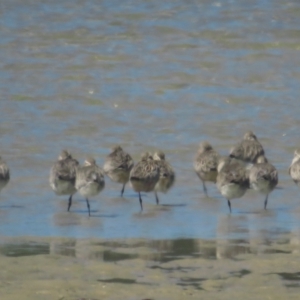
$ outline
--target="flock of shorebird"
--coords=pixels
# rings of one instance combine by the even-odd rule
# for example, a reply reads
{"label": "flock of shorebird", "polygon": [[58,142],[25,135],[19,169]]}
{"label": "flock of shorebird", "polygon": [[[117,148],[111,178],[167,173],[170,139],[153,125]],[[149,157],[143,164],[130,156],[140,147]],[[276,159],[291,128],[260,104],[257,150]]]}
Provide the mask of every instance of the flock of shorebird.
{"label": "flock of shorebird", "polygon": [[165,192],[172,186],[175,180],[175,174],[172,167],[165,159],[164,153],[160,151],[156,151],[153,156],[147,152],[142,155],[141,160],[135,166],[132,157],[119,146],[115,146],[110,154],[106,157],[103,169],[98,166],[93,158],[86,158],[83,166],[79,166],[79,162],[71,156],[67,150],[63,150],[54,164],[51,169],[49,181],[51,187],[57,195],[69,195],[68,212],[72,204],[72,195],[78,191],[86,200],[89,214],[90,216],[90,206],[88,198],[99,194],[105,185],[105,181],[104,176],[107,175],[110,179],[123,185],[121,192],[121,196],[123,196],[126,183],[130,180],[133,189],[138,192],[141,209],[143,209],[141,192],[148,192],[155,191],[156,201],[159,205],[158,191]]}
{"label": "flock of shorebird", "polygon": [[[124,192],[126,183],[130,181],[132,188],[138,193],[141,210],[143,210],[141,192],[150,192],[154,191],[157,205],[159,203],[158,192],[166,193],[173,185],[175,181],[175,173],[172,167],[165,159],[165,154],[161,151],[156,151],[152,156],[149,152],[143,153],[140,160],[135,166],[132,157],[119,146],[115,146],[107,157],[102,170],[93,158],[87,158],[82,167],[67,150],[63,150],[50,170],[49,184],[57,195],[69,195],[68,206],[68,212],[72,204],[72,196],[78,191],[86,200],[89,216],[90,214],[90,206],[88,198],[98,195],[104,189],[106,174],[111,180],[122,184],[121,197]],[[244,136],[242,140],[230,150],[229,156],[220,156],[208,142],[201,142],[194,161],[194,169],[202,183],[205,195],[207,195],[206,181],[215,183],[219,191],[227,200],[230,213],[231,211],[231,199],[241,198],[246,193],[247,189],[251,188],[265,195],[264,208],[267,209],[268,196],[274,189],[278,182],[278,173],[275,167],[267,161],[263,147],[253,132],[249,131]],[[297,185],[300,181],[300,149],[297,149],[289,169],[289,174]],[[10,179],[9,169],[0,156],[0,192]]]}

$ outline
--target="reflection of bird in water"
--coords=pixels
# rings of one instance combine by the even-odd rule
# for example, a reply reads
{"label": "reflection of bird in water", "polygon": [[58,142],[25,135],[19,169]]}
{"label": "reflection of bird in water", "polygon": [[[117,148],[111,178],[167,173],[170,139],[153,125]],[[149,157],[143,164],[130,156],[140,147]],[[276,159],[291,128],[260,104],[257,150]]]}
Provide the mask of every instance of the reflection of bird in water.
{"label": "reflection of bird in water", "polygon": [[53,255],[59,255],[66,256],[75,257],[75,249],[76,239],[72,238],[60,238],[56,237],[51,239],[49,244],[50,250],[50,254]]}
{"label": "reflection of bird in water", "polygon": [[231,204],[230,200],[242,197],[245,193],[249,187],[249,179],[247,170],[241,162],[235,159],[232,159],[228,157],[223,157],[219,159],[218,168],[217,183],[217,187],[220,192],[227,200],[230,212],[231,214]]}
{"label": "reflection of bird in water", "polygon": [[122,197],[125,189],[125,186],[129,179],[130,172],[134,165],[133,158],[132,160],[131,156],[122,149],[121,146],[116,146],[112,148],[112,152],[106,157],[105,162],[103,169],[106,175],[113,181],[123,184],[123,187],[121,191],[121,195]]}
{"label": "reflection of bird in water", "polygon": [[198,151],[196,157],[194,161],[194,168],[203,185],[203,189],[206,196],[207,196],[207,189],[205,183],[205,181],[213,182],[216,183],[217,173],[218,159],[219,155],[218,154],[212,147],[208,142],[203,142],[201,143],[200,143]]}
{"label": "reflection of bird in water", "polygon": [[71,154],[67,150],[63,150],[59,156],[57,161],[55,162],[50,171],[49,182],[51,187],[57,195],[69,195],[68,208],[68,212],[72,204],[72,197],[76,192],[75,184],[76,176],[76,169],[79,164],[77,160],[73,158]]}
{"label": "reflection of bird in water", "polygon": [[0,156],[0,191],[6,186],[10,179],[10,174],[9,169],[7,165],[2,159]]}
{"label": "reflection of bird in water", "polygon": [[251,131],[247,132],[246,132],[244,136],[242,141],[235,146],[230,150],[230,157],[238,159],[248,163],[254,163],[256,162],[258,157],[264,155],[264,150],[262,146],[258,140],[255,134]]}
{"label": "reflection of bird in water", "polygon": [[266,209],[267,208],[268,196],[274,189],[276,186],[278,182],[278,173],[275,167],[269,163],[265,157],[266,156],[259,156],[256,163],[251,167],[249,174],[250,187],[251,187],[255,190],[265,195],[266,195],[266,197],[264,203],[264,208]]}
{"label": "reflection of bird in water", "polygon": [[[248,215],[249,221],[249,243],[251,248],[251,252],[256,254],[265,253],[269,251],[273,251],[272,247],[274,239],[274,233],[278,239],[281,234],[283,227],[279,229],[277,225],[275,225],[274,221],[276,218],[276,212],[269,211],[266,213],[254,213]],[[286,229],[284,231],[286,234]]]}
{"label": "reflection of bird in water", "polygon": [[64,256],[75,257],[79,259],[84,259],[93,260],[91,259],[103,260],[103,251],[104,253],[103,247],[95,247],[95,245],[91,239],[87,239],[83,238],[79,239],[69,238],[60,238],[54,237],[56,238],[51,239],[49,244],[50,248],[50,255],[59,255]]}
{"label": "reflection of bird in water", "polygon": [[90,260],[95,259],[98,261],[103,261],[103,257],[105,250],[101,247],[95,247],[95,245],[92,241],[91,239],[82,238],[78,238],[77,240],[76,238],[75,252],[76,258],[82,259],[86,259]]}
{"label": "reflection of bird in water", "polygon": [[159,173],[159,168],[156,162],[150,154],[147,152],[142,155],[141,160],[134,166],[130,173],[130,181],[133,188],[139,194],[139,198],[141,210],[143,210],[142,200],[141,196],[141,192],[152,192],[159,179],[160,174]]}
{"label": "reflection of bird in water", "polygon": [[86,201],[88,209],[89,217],[90,215],[90,206],[88,198],[94,196],[98,195],[103,189],[105,185],[104,174],[102,170],[96,163],[95,159],[89,158],[84,161],[84,166],[77,168],[76,177],[76,188],[82,196],[86,198]]}
{"label": "reflection of bird in water", "polygon": [[299,208],[298,208],[291,213],[291,218],[293,226],[292,226],[290,234],[290,240],[289,242],[291,246],[292,244],[292,253],[297,254],[300,252],[300,216],[299,212],[300,212]]}
{"label": "reflection of bird in water", "polygon": [[248,216],[233,215],[229,215],[225,216],[223,215],[218,218],[217,228],[216,235],[217,233],[216,244],[216,255],[217,259],[233,258],[240,254],[250,253],[250,247],[248,243],[249,236],[248,225]]}
{"label": "reflection of bird in water", "polygon": [[289,168],[289,174],[295,183],[295,184],[299,185],[300,179],[300,149],[296,149],[294,153],[294,157],[291,164]]}
{"label": "reflection of bird in water", "polygon": [[157,193],[157,192],[161,192],[165,193],[173,186],[175,179],[175,173],[172,167],[165,159],[165,154],[161,151],[156,151],[153,156],[153,158],[157,164],[159,168],[159,171],[160,175],[159,180],[155,186],[155,191],[156,203],[159,204],[159,199]]}

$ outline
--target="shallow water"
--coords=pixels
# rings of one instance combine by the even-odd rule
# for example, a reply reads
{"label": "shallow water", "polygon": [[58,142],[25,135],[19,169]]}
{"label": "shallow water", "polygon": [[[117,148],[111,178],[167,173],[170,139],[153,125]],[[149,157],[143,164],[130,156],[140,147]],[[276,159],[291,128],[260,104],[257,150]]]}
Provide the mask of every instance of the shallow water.
{"label": "shallow water", "polygon": [[[0,236],[59,236],[73,238],[142,238],[160,240],[195,239],[220,239],[224,238],[248,240],[253,237],[275,240],[282,233],[299,233],[300,223],[299,191],[286,173],[297,145],[300,120],[298,109],[300,67],[300,4],[296,1],[264,1],[260,2],[238,1],[172,1],[164,3],[160,1],[63,1],[15,1],[1,2],[0,76],[1,154],[11,168],[11,181],[1,193],[0,214]],[[124,199],[119,197],[121,186],[106,180],[105,190],[91,202],[92,217],[88,219],[85,201],[75,194],[71,212],[67,213],[67,197],[56,197],[49,187],[48,176],[51,165],[63,148],[67,148],[82,162],[86,155],[93,155],[101,166],[111,146],[119,143],[138,161],[141,152],[158,148],[164,150],[177,175],[176,184],[168,194],[160,196],[162,205],[156,207],[154,195],[144,195],[144,212],[140,213],[137,195],[127,186]],[[268,158],[279,170],[280,189],[276,189],[269,197],[268,211],[263,211],[263,196],[250,191],[242,199],[232,201],[233,213],[229,217],[227,204],[213,184],[208,185],[210,198],[205,198],[199,181],[192,168],[192,163],[199,141],[208,140],[224,155],[250,129],[255,132],[266,150]]]}

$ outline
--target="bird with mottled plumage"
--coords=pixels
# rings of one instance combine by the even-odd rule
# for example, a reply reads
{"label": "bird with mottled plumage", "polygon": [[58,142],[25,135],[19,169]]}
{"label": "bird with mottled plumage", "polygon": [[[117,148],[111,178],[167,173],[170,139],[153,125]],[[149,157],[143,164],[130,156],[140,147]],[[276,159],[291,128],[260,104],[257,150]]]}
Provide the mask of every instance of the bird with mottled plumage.
{"label": "bird with mottled plumage", "polygon": [[139,200],[142,211],[143,209],[142,200],[141,196],[141,192],[149,192],[153,191],[159,179],[160,174],[159,172],[159,168],[157,164],[153,159],[154,158],[147,152],[142,155],[141,160],[133,167],[130,173],[130,182],[134,191],[138,192],[139,196]]}
{"label": "bird with mottled plumage", "polygon": [[161,192],[166,193],[173,185],[175,181],[175,173],[171,165],[165,160],[165,156],[164,152],[160,151],[156,151],[153,156],[154,161],[156,162],[159,168],[159,171],[160,175],[159,180],[155,186],[155,191],[156,203],[159,204],[159,199],[157,193],[157,192]]}
{"label": "bird with mottled plumage", "polygon": [[112,148],[112,152],[106,157],[103,169],[105,173],[112,181],[123,184],[123,187],[121,191],[121,196],[123,196],[126,184],[129,180],[130,171],[131,171],[134,165],[134,162],[131,156],[122,149],[121,146],[116,146]]}
{"label": "bird with mottled plumage", "polygon": [[78,161],[72,157],[71,153],[64,149],[59,156],[57,161],[53,165],[50,171],[49,183],[54,192],[58,195],[69,195],[68,206],[68,212],[72,204],[72,197],[77,191],[75,187],[76,173],[76,169],[79,165]]}
{"label": "bird with mottled plumage", "polygon": [[270,164],[265,156],[261,156],[257,158],[257,163],[254,164],[251,168],[249,172],[249,177],[250,187],[266,196],[264,203],[264,209],[266,209],[267,208],[268,196],[274,189],[278,183],[278,173],[275,167],[271,164]]}
{"label": "bird with mottled plumage", "polygon": [[300,149],[296,149],[294,153],[294,157],[291,164],[289,168],[289,174],[295,183],[295,184],[299,185],[300,181]]}
{"label": "bird with mottled plumage", "polygon": [[0,158],[0,191],[6,186],[10,179],[10,172],[8,167],[6,163],[3,161],[1,155]]}
{"label": "bird with mottled plumage", "polygon": [[229,157],[220,157],[218,164],[217,187],[220,192],[227,200],[228,206],[231,214],[231,199],[241,198],[246,192],[249,187],[249,173],[244,166],[244,164],[237,160]]}
{"label": "bird with mottled plumage", "polygon": [[84,163],[83,167],[78,167],[76,173],[76,181],[75,186],[78,191],[86,200],[89,215],[90,217],[90,206],[88,198],[98,195],[103,189],[105,185],[104,173],[102,169],[97,165],[95,159],[91,158],[87,158]]}
{"label": "bird with mottled plumage", "polygon": [[194,169],[196,173],[201,181],[203,186],[203,190],[206,196],[207,196],[207,189],[205,183],[206,181],[216,183],[217,174],[218,174],[217,170],[219,155],[208,142],[201,142],[198,149],[194,162]]}
{"label": "bird with mottled plumage", "polygon": [[257,158],[260,156],[264,156],[265,153],[263,148],[261,144],[258,140],[255,134],[251,131],[247,132],[246,132],[244,136],[242,141],[235,146],[230,150],[230,154],[229,156],[233,158],[239,159],[248,163],[253,163],[257,162]]}

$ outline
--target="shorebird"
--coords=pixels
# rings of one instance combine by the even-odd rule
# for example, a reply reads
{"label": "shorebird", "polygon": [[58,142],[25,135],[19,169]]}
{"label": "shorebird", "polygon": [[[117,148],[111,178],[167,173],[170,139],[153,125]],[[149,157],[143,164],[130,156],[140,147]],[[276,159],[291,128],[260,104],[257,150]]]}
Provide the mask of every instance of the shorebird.
{"label": "shorebird", "polygon": [[219,156],[218,154],[208,142],[202,142],[199,146],[197,154],[194,161],[194,169],[195,171],[202,183],[204,192],[207,197],[207,189],[204,181],[208,181],[216,183],[217,173],[218,160]]}
{"label": "shorebird", "polygon": [[141,196],[141,192],[149,192],[153,191],[160,177],[159,168],[157,164],[153,159],[154,158],[147,152],[142,155],[141,160],[134,166],[130,173],[130,181],[133,188],[139,195],[139,200],[142,211],[143,209],[142,200]]}
{"label": "shorebird", "polygon": [[166,193],[173,185],[175,181],[175,173],[171,165],[165,160],[165,156],[164,152],[160,151],[156,151],[153,156],[154,161],[156,162],[159,168],[159,171],[160,175],[159,180],[155,186],[155,191],[156,203],[159,204],[159,199],[157,193],[157,192],[161,192]]}
{"label": "shorebird", "polygon": [[57,161],[55,162],[50,171],[49,183],[54,192],[58,195],[69,195],[68,206],[68,212],[72,204],[72,197],[77,191],[75,187],[76,171],[77,166],[78,168],[79,162],[73,158],[71,154],[67,150],[63,150],[59,156]]}
{"label": "shorebird", "polygon": [[294,157],[291,164],[289,168],[289,174],[295,183],[296,184],[298,185],[300,182],[300,149],[296,149],[294,153]]}
{"label": "shorebird", "polygon": [[261,144],[258,140],[255,134],[251,131],[247,132],[246,132],[244,136],[242,141],[235,146],[230,150],[230,157],[242,160],[243,161],[249,163],[253,163],[257,162],[257,158],[260,156],[264,156],[264,150]]}
{"label": "shorebird", "polygon": [[90,215],[90,206],[88,198],[94,196],[98,195],[103,189],[105,185],[104,173],[100,167],[96,163],[95,159],[91,158],[87,158],[84,163],[83,167],[78,167],[76,173],[76,181],[75,186],[79,193],[84,197],[85,197],[88,209],[89,217]]}
{"label": "shorebird", "polygon": [[9,169],[5,162],[2,159],[0,155],[0,191],[6,186],[10,179],[10,174]]}
{"label": "shorebird", "polygon": [[131,156],[122,149],[121,146],[116,146],[112,148],[112,152],[106,157],[105,163],[103,167],[103,169],[106,175],[113,181],[123,184],[123,187],[121,191],[121,195],[122,197],[125,189],[126,184],[129,180],[129,176],[130,172],[134,165],[133,158],[132,160]]}
{"label": "shorebird", "polygon": [[249,172],[249,177],[250,187],[251,187],[255,190],[265,195],[266,195],[266,197],[264,203],[264,209],[266,209],[267,208],[268,196],[274,189],[276,186],[278,182],[278,173],[275,167],[271,164],[270,164],[265,156],[259,156],[257,159],[257,163],[254,164],[251,168]]}
{"label": "shorebird", "polygon": [[223,157],[219,159],[218,168],[217,183],[217,187],[220,192],[227,200],[230,212],[231,214],[231,204],[230,200],[242,197],[245,193],[249,187],[249,176],[246,169],[242,163],[235,159],[227,157]]}

